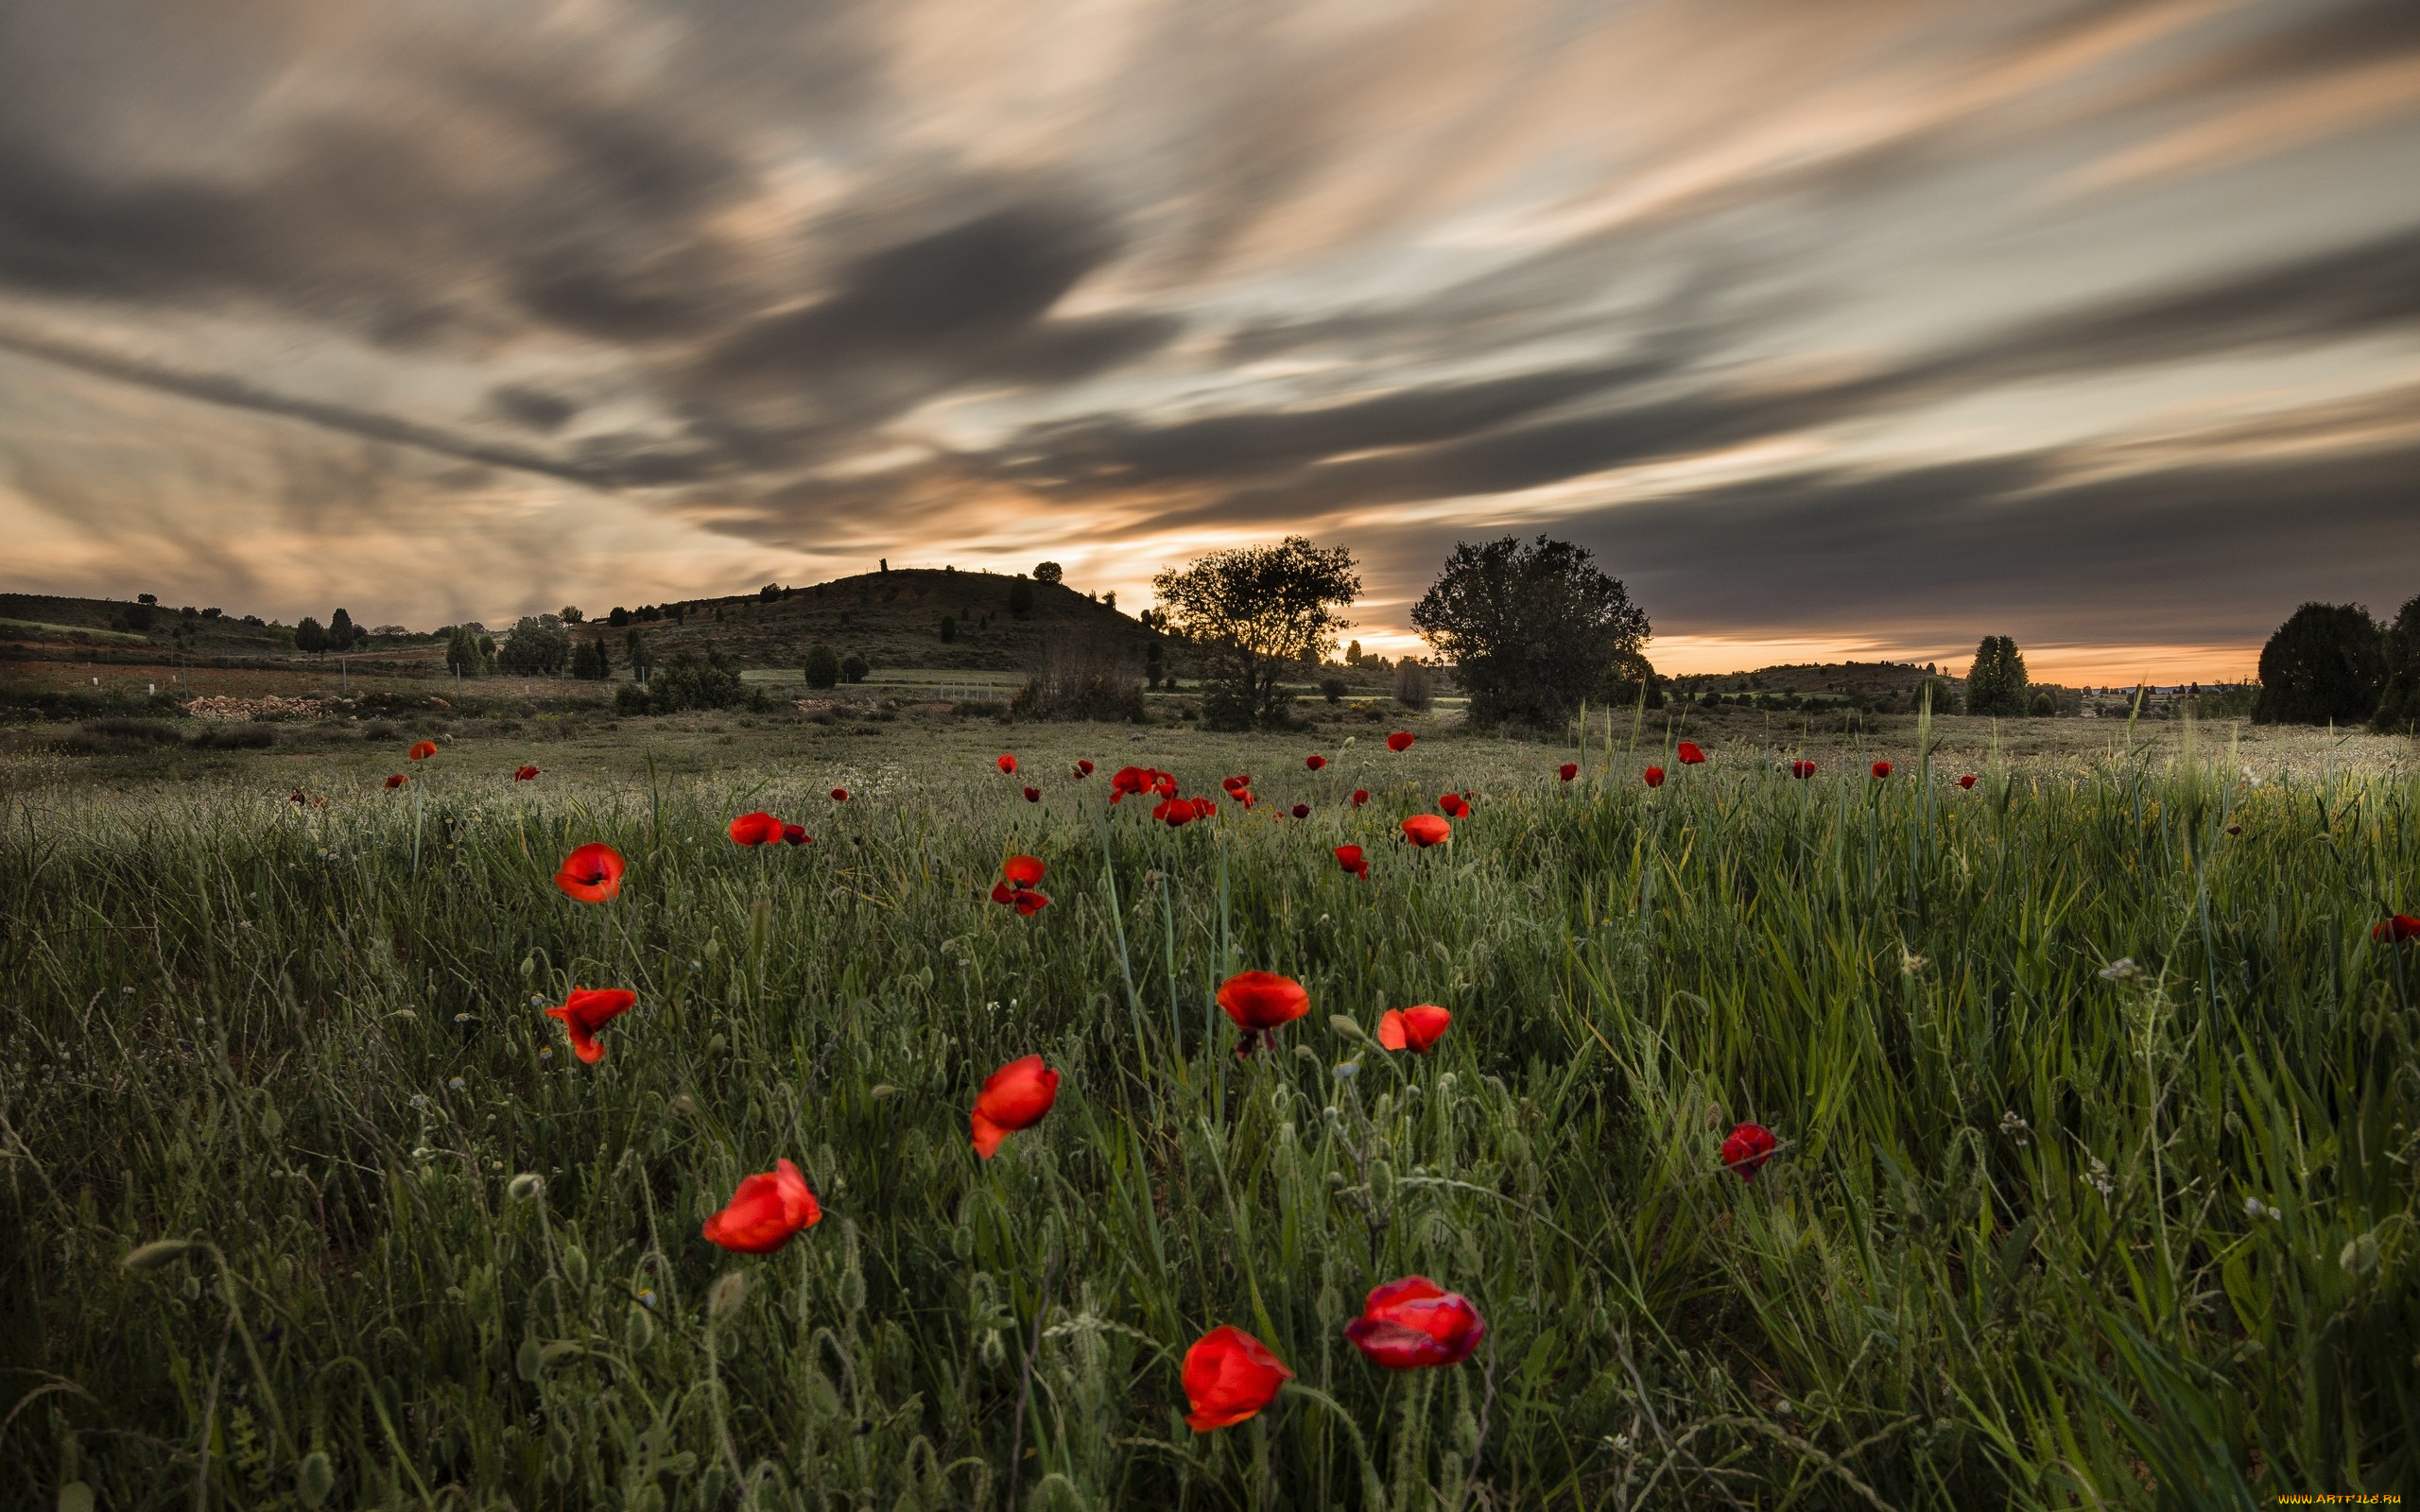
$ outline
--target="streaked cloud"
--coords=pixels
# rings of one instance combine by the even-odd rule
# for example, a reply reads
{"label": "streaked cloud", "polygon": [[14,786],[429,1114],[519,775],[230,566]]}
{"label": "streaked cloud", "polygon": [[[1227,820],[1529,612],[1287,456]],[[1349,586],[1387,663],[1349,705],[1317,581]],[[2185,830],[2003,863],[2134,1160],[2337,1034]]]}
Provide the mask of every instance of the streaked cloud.
{"label": "streaked cloud", "polygon": [[1021,567],[1046,554],[1134,605],[1157,565],[1206,546],[1293,529],[1354,543],[1372,589],[1365,642],[1408,646],[1406,610],[1458,535],[1543,529],[1589,541],[1650,605],[1675,665],[1775,646],[1958,647],[1993,629],[2114,663],[2246,651],[2303,596],[2396,603],[2420,588],[2411,487],[2420,432],[2420,14],[2405,0],[2193,0],[2011,8],[1766,0],[1179,6],[1133,1],[363,6],[96,1],[0,10],[0,507],[9,586],[122,593],[412,621],[728,591],[901,561]]}

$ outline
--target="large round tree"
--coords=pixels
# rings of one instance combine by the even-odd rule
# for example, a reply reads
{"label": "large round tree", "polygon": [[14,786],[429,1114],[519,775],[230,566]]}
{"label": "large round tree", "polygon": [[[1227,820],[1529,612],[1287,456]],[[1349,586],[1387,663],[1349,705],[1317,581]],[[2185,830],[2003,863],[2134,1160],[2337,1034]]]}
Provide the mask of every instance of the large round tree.
{"label": "large round tree", "polygon": [[1624,585],[1597,567],[1587,548],[1540,536],[1527,546],[1511,535],[1485,543],[1459,542],[1440,576],[1412,611],[1411,620],[1424,638],[1455,666],[1469,701],[1470,721],[1482,728],[1509,723],[1556,728],[1608,679],[1633,675],[1652,627],[1645,611],[1630,600]]}
{"label": "large round tree", "polygon": [[1346,547],[1321,547],[1304,537],[1289,537],[1281,542],[1215,551],[1181,568],[1165,568],[1153,578],[1161,626],[1192,643],[1204,686],[1204,713],[1210,723],[1226,729],[1282,724],[1291,696],[1279,683],[1282,676],[1321,662],[1334,647],[1338,631],[1351,627],[1343,612],[1360,593],[1360,581]]}
{"label": "large round tree", "polygon": [[2260,689],[2253,717],[2262,723],[2359,722],[2369,718],[2377,705],[2387,671],[2380,628],[2362,606],[2329,605],[2313,602],[2302,605],[2265,644],[2259,659]]}

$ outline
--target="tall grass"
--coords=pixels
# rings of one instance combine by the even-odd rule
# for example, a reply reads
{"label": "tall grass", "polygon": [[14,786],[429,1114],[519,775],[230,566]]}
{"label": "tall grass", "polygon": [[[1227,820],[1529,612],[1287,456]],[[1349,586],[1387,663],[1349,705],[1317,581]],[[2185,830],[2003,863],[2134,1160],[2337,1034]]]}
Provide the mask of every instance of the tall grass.
{"label": "tall grass", "polygon": [[[1028,1507],[2254,1506],[2280,1490],[2420,1489],[2420,1245],[2412,1230],[2420,1105],[2411,959],[2368,933],[2416,890],[2411,781],[2340,772],[2251,788],[2183,760],[1992,775],[1967,792],[1921,765],[1795,782],[1757,764],[1690,768],[1652,795],[1600,750],[1581,783],[1503,775],[1439,851],[1386,843],[1423,795],[1357,768],[1374,802],[1297,821],[1238,812],[1175,833],[1061,779],[1043,806],[946,771],[838,809],[778,768],[727,787],[599,787],[549,799],[451,795],[312,811],[216,791],[152,802],[20,803],[6,842],[0,1091],[0,1503],[146,1506]],[[1340,1337],[1369,1286],[1416,1271],[1473,1298],[1492,1333],[1466,1366],[1390,1378]],[[1177,1357],[1220,1322],[1266,1339],[1302,1387],[1249,1425],[1199,1436],[1183,1426]],[[780,1156],[803,1166],[827,1216],[775,1257],[727,1257],[698,1237],[702,1217]],[[987,1164],[968,1149],[966,1113],[986,1073],[1032,1051],[1065,1074],[1058,1108]],[[1315,1003],[1280,1051],[1237,1062],[1211,990],[1248,965],[1298,976]],[[576,984],[636,989],[599,1066],[575,1062],[540,1009]],[[1327,1023],[1426,1001],[1456,1014],[1434,1055],[1391,1056]],[[619,901],[573,905],[547,880],[570,847],[595,838],[631,859]],[[1027,920],[984,897],[1009,851],[1042,855],[1054,905]],[[810,818],[812,849],[741,851],[721,824],[752,806]],[[1753,1183],[1721,1169],[1716,1146],[1740,1119],[1771,1125],[1784,1148]],[[1328,847],[1369,844],[1374,880],[1342,874]]]}

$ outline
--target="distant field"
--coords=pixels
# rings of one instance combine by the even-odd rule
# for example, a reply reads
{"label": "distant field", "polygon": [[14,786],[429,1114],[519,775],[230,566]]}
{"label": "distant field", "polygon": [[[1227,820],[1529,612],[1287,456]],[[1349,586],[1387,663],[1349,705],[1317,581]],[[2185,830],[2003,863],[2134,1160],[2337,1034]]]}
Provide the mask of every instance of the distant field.
{"label": "distant field", "polygon": [[[796,715],[458,717],[434,708],[225,752],[39,730],[0,742],[8,915],[0,936],[0,1505],[48,1505],[68,1464],[106,1508],[192,1504],[612,1508],[1002,1506],[1194,1507],[2266,1505],[2279,1490],[2415,1488],[2420,959],[2370,937],[2389,911],[2420,911],[2409,747],[2361,735],[1948,721],[1928,771],[1910,723],[1809,743],[1763,719],[1691,720],[1712,759],[1683,768],[1665,728],[1578,747],[1475,739],[1443,717],[1259,737],[880,713],[827,724]],[[1471,1298],[1490,1332],[1466,1365],[1391,1376],[1342,1338],[1373,1285],[1416,1272]],[[1265,1340],[1295,1383],[1250,1424],[1192,1433],[1177,1360],[1219,1324]],[[700,1237],[706,1217],[779,1158],[798,1162],[824,1215],[777,1254],[726,1254]],[[987,1074],[1027,1053],[1061,1071],[1057,1108],[986,1162],[968,1148],[967,1110]],[[1212,991],[1246,967],[1299,978],[1312,1008],[1247,1060]],[[1220,812],[1176,831],[1106,787],[1123,764],[1165,766]],[[578,984],[638,993],[585,1066],[542,1010]],[[618,899],[574,904],[549,878],[572,847],[596,839],[629,858]],[[1454,1018],[1426,1057],[1369,1045],[1381,1011],[1429,1002]],[[1467,790],[1475,810],[1436,850],[1403,845],[1398,821]],[[758,807],[804,826],[812,845],[742,850],[724,826]],[[1033,918],[990,901],[1006,855],[1047,864]],[[1753,1181],[1723,1166],[1725,1134],[1754,1120],[1781,1143]],[[1218,782],[1243,772],[1262,800],[1247,813]]]}

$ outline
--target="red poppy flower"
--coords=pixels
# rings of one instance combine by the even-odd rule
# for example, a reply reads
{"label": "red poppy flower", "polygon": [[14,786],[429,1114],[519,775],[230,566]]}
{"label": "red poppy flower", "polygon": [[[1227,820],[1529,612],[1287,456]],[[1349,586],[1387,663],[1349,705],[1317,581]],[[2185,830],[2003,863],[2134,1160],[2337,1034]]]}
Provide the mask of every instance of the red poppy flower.
{"label": "red poppy flower", "polygon": [[1370,795],[1366,789],[1356,789],[1352,796],[1352,806],[1357,809],[1368,802]]}
{"label": "red poppy flower", "polygon": [[1401,1010],[1388,1009],[1381,1017],[1377,1033],[1378,1043],[1389,1051],[1409,1049],[1425,1054],[1442,1038],[1451,1022],[1451,1014],[1442,1007],[1431,1005],[1422,1005]]}
{"label": "red poppy flower", "polygon": [[1183,1387],[1192,1409],[1185,1420],[1195,1432],[1210,1432],[1250,1419],[1275,1400],[1284,1383],[1295,1376],[1262,1342],[1232,1326],[1220,1326],[1195,1342],[1187,1350],[1180,1371]]}
{"label": "red poppy flower", "polygon": [[1812,777],[1816,770],[1816,764],[1809,760],[1801,759],[1792,762],[1790,770],[1793,777],[1800,780],[1805,780]]}
{"label": "red poppy flower", "polygon": [[384,785],[387,790],[393,790],[399,788],[406,783],[410,780],[403,774],[390,774],[385,781]]}
{"label": "red poppy flower", "polygon": [[302,805],[307,802],[306,794],[300,788],[290,791],[287,800],[298,805]]}
{"label": "red poppy flower", "polygon": [[534,780],[541,775],[540,770],[537,766],[525,765],[517,768],[515,775],[515,782],[526,782]]}
{"label": "red poppy flower", "polygon": [[1046,1067],[1040,1055],[1030,1055],[999,1067],[984,1083],[972,1112],[973,1143],[980,1158],[992,1158],[1009,1134],[1036,1125],[1053,1108],[1060,1074]]}
{"label": "red poppy flower", "polygon": [[755,811],[735,817],[727,827],[729,837],[739,846],[752,847],[778,842],[783,836],[783,822],[769,813]]}
{"label": "red poppy flower", "polygon": [[1239,774],[1221,779],[1220,787],[1232,796],[1240,792],[1249,787],[1251,780],[1248,775]]}
{"label": "red poppy flower", "polygon": [[1030,917],[1049,905],[1051,900],[1045,894],[1027,886],[1012,886],[1005,881],[994,884],[991,896],[994,902],[1012,907],[1023,917]]}
{"label": "red poppy flower", "polygon": [[1197,816],[1193,804],[1187,800],[1172,798],[1164,799],[1152,809],[1152,816],[1173,828],[1180,828],[1193,821]]}
{"label": "red poppy flower", "polygon": [[2395,914],[2374,926],[2373,936],[2377,941],[2397,943],[2420,937],[2420,918],[2403,914]]}
{"label": "red poppy flower", "polygon": [[1256,797],[1248,789],[1236,791],[1232,797],[1248,813],[1256,805]]}
{"label": "red poppy flower", "polygon": [[1404,837],[1416,847],[1426,848],[1448,842],[1451,837],[1451,826],[1445,818],[1430,815],[1415,815],[1404,819],[1401,827]]}
{"label": "red poppy flower", "polygon": [[438,747],[432,741],[424,740],[414,744],[407,752],[408,759],[414,762],[423,761],[437,754]]}
{"label": "red poppy flower", "polygon": [[1305,764],[1307,769],[1315,772],[1323,768],[1327,764],[1327,759],[1322,754],[1313,754],[1305,757]]}
{"label": "red poppy flower", "polygon": [[1128,765],[1113,775],[1111,803],[1117,803],[1126,796],[1138,796],[1161,790],[1165,782],[1167,794],[1173,794],[1173,778],[1153,768]]}
{"label": "red poppy flower", "polygon": [[1014,774],[1018,769],[1017,760],[1011,753],[1003,753],[996,759],[995,765],[1002,774]]}
{"label": "red poppy flower", "polygon": [[1664,784],[1666,778],[1665,770],[1659,765],[1650,765],[1642,772],[1643,780],[1650,788],[1659,788]]}
{"label": "red poppy flower", "polygon": [[1176,778],[1173,773],[1153,769],[1150,774],[1152,778],[1152,791],[1164,797],[1173,798],[1177,795],[1178,785]]}
{"label": "red poppy flower", "polygon": [[1391,752],[1399,753],[1409,748],[1414,742],[1416,737],[1412,733],[1406,731],[1397,731],[1388,735],[1386,743]]}
{"label": "red poppy flower", "polygon": [[1002,865],[1003,877],[1013,886],[1028,887],[1038,884],[1046,873],[1046,864],[1034,856],[1024,854],[1014,854]]}
{"label": "red poppy flower", "polygon": [[1307,1013],[1309,1005],[1308,993],[1298,982],[1287,977],[1261,971],[1247,971],[1229,977],[1218,989],[1216,1001],[1246,1036],[1238,1054],[1249,1054],[1257,1036],[1272,1034],[1275,1029]]}
{"label": "red poppy flower", "polygon": [[1345,845],[1333,849],[1336,859],[1343,870],[1364,880],[1369,877],[1369,865],[1362,847],[1356,845]]}
{"label": "red poppy flower", "polygon": [[1460,818],[1467,816],[1470,812],[1470,804],[1458,793],[1447,793],[1440,797],[1438,803],[1440,811],[1450,818]]}
{"label": "red poppy flower", "polygon": [[793,846],[812,844],[813,840],[802,825],[791,823],[784,823],[781,836],[783,843]]}
{"label": "red poppy flower", "polygon": [[850,797],[849,791],[844,787],[837,786],[830,790],[829,796],[832,801],[838,802],[845,802],[849,800]]}
{"label": "red poppy flower", "polygon": [[1213,800],[1198,797],[1189,801],[1196,819],[1213,816],[1217,814],[1217,804]]}
{"label": "red poppy flower", "polygon": [[1026,800],[1030,803],[1038,802],[1042,795],[1040,789],[1032,786],[1028,786],[1023,789],[1023,795]]}
{"label": "red poppy flower", "polygon": [[2239,823],[2231,823],[2226,826],[2226,833],[2230,835],[2240,835],[2243,832],[2243,826]]}
{"label": "red poppy flower", "polygon": [[1754,1123],[1741,1123],[1733,1129],[1721,1145],[1720,1154],[1724,1164],[1737,1173],[1743,1180],[1752,1180],[1777,1146],[1777,1141],[1771,1131]]}
{"label": "red poppy flower", "polygon": [[728,1206],[706,1220],[702,1232],[707,1240],[728,1250],[752,1254],[768,1254],[783,1248],[797,1232],[819,1222],[821,1215],[818,1202],[795,1165],[786,1159],[777,1160],[774,1172],[745,1177]]}
{"label": "red poppy flower", "polygon": [[1560,781],[1566,783],[1575,780],[1579,772],[1578,764],[1566,763],[1560,765],[1558,773]]}
{"label": "red poppy flower", "polygon": [[1978,780],[1975,774],[1963,774],[1958,780],[1958,785],[1962,789],[1971,789],[1975,786]]}
{"label": "red poppy flower", "polygon": [[594,903],[605,902],[617,895],[626,868],[626,861],[616,850],[602,843],[591,842],[578,848],[567,856],[554,878],[560,889],[576,901]]}
{"label": "red poppy flower", "polygon": [[1886,779],[1890,776],[1893,770],[1893,765],[1888,760],[1875,762],[1870,768],[1873,777],[1877,780]]}
{"label": "red poppy flower", "polygon": [[1091,760],[1085,759],[1080,759],[1076,764],[1076,776],[1080,779],[1089,777],[1096,769],[1095,764]]}
{"label": "red poppy flower", "polygon": [[1486,1335],[1486,1325],[1473,1306],[1459,1294],[1447,1293],[1425,1277],[1412,1276],[1376,1287],[1368,1296],[1362,1315],[1345,1326],[1345,1335],[1372,1363],[1395,1370],[1451,1366],[1467,1360]]}
{"label": "red poppy flower", "polygon": [[1678,744],[1676,752],[1681,765],[1694,765],[1703,764],[1706,759],[1703,750],[1693,742],[1684,740]]}
{"label": "red poppy flower", "polygon": [[544,1009],[546,1014],[562,1021],[575,1053],[583,1063],[596,1064],[605,1057],[605,1048],[594,1036],[607,1022],[634,1005],[635,994],[626,989],[585,989],[574,987],[566,1005]]}
{"label": "red poppy flower", "polygon": [[1299,820],[1307,818],[1311,813],[1310,806],[1306,803],[1298,802],[1292,806],[1289,812],[1293,817]]}

